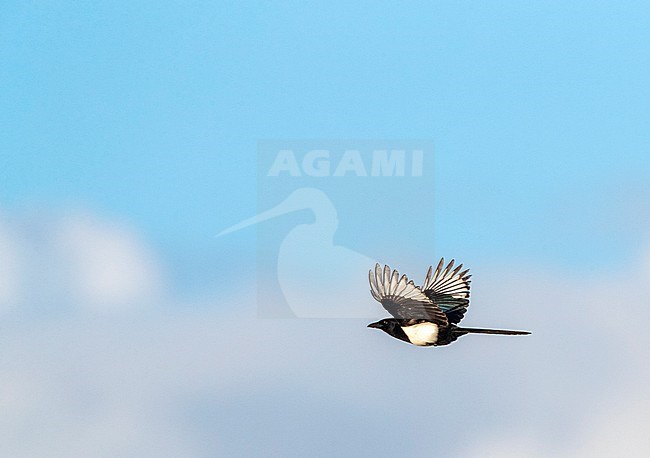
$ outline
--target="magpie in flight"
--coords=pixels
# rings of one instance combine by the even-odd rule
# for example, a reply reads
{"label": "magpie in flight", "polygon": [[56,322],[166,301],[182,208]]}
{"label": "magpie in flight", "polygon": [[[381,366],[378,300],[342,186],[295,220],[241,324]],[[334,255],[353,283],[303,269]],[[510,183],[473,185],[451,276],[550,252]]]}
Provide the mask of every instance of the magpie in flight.
{"label": "magpie in flight", "polygon": [[430,266],[422,287],[417,286],[403,274],[400,278],[397,270],[391,270],[389,266],[382,268],[377,263],[374,271],[368,272],[372,296],[395,318],[388,318],[369,324],[368,327],[377,328],[396,338],[418,346],[438,346],[447,345],[466,334],[475,333],[482,334],[527,335],[531,332],[523,331],[465,328],[457,326],[464,316],[469,305],[470,275],[468,275],[469,269],[462,271],[462,264],[453,269],[454,259],[445,268],[443,257],[433,273]]}

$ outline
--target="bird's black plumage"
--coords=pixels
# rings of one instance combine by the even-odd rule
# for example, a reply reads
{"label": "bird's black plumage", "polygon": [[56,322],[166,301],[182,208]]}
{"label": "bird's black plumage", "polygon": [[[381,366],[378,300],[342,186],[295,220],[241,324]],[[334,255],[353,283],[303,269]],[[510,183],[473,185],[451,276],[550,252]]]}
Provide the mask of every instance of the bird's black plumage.
{"label": "bird's black plumage", "polygon": [[469,269],[462,271],[462,263],[454,269],[454,259],[444,268],[444,259],[441,259],[434,271],[430,266],[422,287],[416,286],[413,281],[386,266],[382,269],[378,263],[369,273],[369,278],[372,296],[395,318],[387,318],[368,325],[368,327],[377,328],[400,340],[420,346],[440,346],[449,344],[463,335],[472,333],[512,335],[520,335],[531,334],[526,331],[516,331],[470,328],[462,328],[456,325],[463,319],[469,305],[470,280]]}

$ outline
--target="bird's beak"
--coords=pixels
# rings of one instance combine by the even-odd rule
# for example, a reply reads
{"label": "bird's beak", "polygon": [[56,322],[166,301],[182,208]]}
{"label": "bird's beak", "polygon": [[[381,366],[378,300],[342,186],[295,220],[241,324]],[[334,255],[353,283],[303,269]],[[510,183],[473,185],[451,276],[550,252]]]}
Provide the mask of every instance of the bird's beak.
{"label": "bird's beak", "polygon": [[373,322],[375,323],[371,323],[366,326],[369,328],[380,328],[380,323],[378,322]]}

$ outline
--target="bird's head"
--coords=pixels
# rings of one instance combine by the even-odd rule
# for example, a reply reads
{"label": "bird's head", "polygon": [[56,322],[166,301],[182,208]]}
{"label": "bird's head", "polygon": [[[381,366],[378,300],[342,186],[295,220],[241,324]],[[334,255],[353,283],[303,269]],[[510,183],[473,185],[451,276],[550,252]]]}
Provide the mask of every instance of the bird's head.
{"label": "bird's head", "polygon": [[371,328],[375,328],[379,329],[384,330],[390,327],[391,325],[389,321],[390,320],[383,319],[382,320],[368,324],[367,328],[368,327]]}

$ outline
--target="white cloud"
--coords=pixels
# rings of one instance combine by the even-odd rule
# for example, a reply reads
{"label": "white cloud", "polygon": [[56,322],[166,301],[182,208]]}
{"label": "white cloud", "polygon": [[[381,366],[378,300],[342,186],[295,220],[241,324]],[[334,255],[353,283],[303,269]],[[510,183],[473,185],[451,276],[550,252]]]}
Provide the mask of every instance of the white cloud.
{"label": "white cloud", "polygon": [[0,217],[0,311],[10,307],[17,300],[23,275],[23,266],[17,239],[5,222]]}
{"label": "white cloud", "polygon": [[138,308],[156,302],[165,294],[163,270],[150,249],[146,247],[142,239],[127,227],[86,212],[69,212],[69,213],[37,217],[29,216],[0,219],[0,306],[19,314],[27,309],[50,313],[57,308],[63,310],[82,309],[105,312],[110,310]]}
{"label": "white cloud", "polygon": [[529,322],[537,341],[526,357],[530,360],[521,365],[521,369],[533,373],[528,399],[519,393],[503,393],[509,398],[515,396],[514,406],[524,409],[521,422],[498,431],[488,431],[478,435],[462,452],[468,456],[566,456],[570,457],[645,456],[650,455],[650,442],[644,428],[650,423],[647,381],[650,375],[647,359],[650,348],[650,338],[645,329],[650,317],[647,299],[650,295],[650,266],[642,253],[637,263],[622,271],[601,272],[583,278],[572,272],[519,272],[511,268],[481,280],[474,297],[481,295],[491,304],[499,304],[509,318],[520,316]]}
{"label": "white cloud", "polygon": [[614,456],[635,457],[647,457],[650,453],[650,435],[648,435],[648,425],[650,425],[650,404],[646,387],[639,387],[631,391],[626,392],[624,396],[615,396],[607,401],[607,405],[593,418],[588,418],[578,432],[576,443],[573,448],[567,451],[566,456],[583,457],[610,457]]}
{"label": "white cloud", "polygon": [[86,214],[69,215],[57,221],[53,233],[53,238],[60,260],[67,269],[69,275],[67,285],[70,296],[79,303],[92,308],[101,310],[119,307],[130,307],[143,304],[155,298],[162,289],[162,278],[159,266],[152,255],[132,232],[116,224],[99,219]]}
{"label": "white cloud", "polygon": [[[22,295],[24,307],[73,302],[76,307],[69,313],[42,319],[5,321],[0,336],[0,455],[7,456],[168,456],[333,455],[340,454],[388,456],[400,453],[415,456],[592,456],[621,450],[631,456],[647,454],[650,449],[642,426],[648,424],[647,352],[650,340],[642,331],[647,322],[650,266],[644,258],[628,270],[581,278],[573,273],[526,269],[516,266],[476,266],[472,307],[465,320],[466,325],[531,329],[532,337],[465,336],[449,348],[419,349],[391,339],[355,320],[256,320],[254,290],[216,282],[214,296],[195,306],[177,298],[177,307],[132,309],[164,293],[162,267],[133,231],[94,215],[75,214],[38,223],[35,230],[5,229],[5,252],[14,252],[23,267],[11,282],[14,294]],[[74,313],[87,310],[115,310],[111,313]],[[31,296],[28,289],[41,291]]]}

